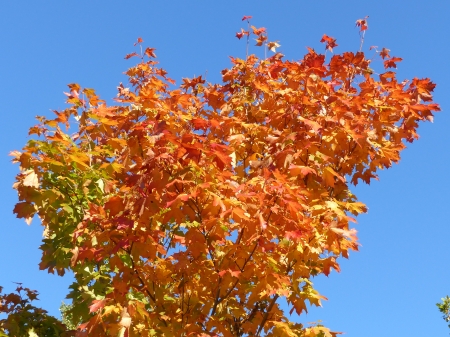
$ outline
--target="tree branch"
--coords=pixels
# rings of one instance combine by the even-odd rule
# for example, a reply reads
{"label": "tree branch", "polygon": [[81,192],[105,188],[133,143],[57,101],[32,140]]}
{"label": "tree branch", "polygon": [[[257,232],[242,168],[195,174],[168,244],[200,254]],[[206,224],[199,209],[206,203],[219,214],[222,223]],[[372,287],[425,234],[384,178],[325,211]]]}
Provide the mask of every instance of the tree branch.
{"label": "tree branch", "polygon": [[269,314],[273,307],[276,301],[279,297],[279,296],[277,293],[272,299],[270,303],[268,308],[263,317],[263,319],[260,324],[259,328],[256,334],[256,337],[258,337],[260,334],[268,318]]}

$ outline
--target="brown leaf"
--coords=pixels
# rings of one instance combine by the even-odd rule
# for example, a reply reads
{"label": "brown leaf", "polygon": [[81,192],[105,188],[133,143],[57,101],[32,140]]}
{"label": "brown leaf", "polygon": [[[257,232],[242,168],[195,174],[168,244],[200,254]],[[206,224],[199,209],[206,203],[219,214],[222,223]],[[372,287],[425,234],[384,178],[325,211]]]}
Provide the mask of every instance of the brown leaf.
{"label": "brown leaf", "polygon": [[16,204],[14,208],[13,213],[16,214],[17,218],[25,218],[26,223],[30,226],[32,219],[33,215],[37,212],[34,206],[28,202],[20,202]]}

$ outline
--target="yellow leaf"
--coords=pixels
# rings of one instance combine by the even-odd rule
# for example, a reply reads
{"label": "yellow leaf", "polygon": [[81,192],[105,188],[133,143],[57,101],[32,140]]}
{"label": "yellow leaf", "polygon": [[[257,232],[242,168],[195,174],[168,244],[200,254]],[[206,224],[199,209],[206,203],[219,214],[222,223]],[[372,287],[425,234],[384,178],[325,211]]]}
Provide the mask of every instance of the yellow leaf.
{"label": "yellow leaf", "polygon": [[355,215],[357,215],[361,213],[366,213],[368,209],[367,210],[367,206],[364,203],[360,202],[355,202],[353,203],[346,203],[346,207],[348,211]]}
{"label": "yellow leaf", "polygon": [[338,178],[338,180],[343,181],[341,182],[345,183],[345,179],[340,175],[336,172],[335,173],[334,169],[329,166],[323,170],[323,174],[322,176],[327,186],[334,187],[335,183],[335,181],[334,177]]}
{"label": "yellow leaf", "polygon": [[302,178],[311,173],[316,175],[316,171],[314,169],[307,166],[300,166],[291,164],[289,168],[291,175],[295,176],[300,175]]}
{"label": "yellow leaf", "polygon": [[273,333],[275,336],[284,337],[298,337],[298,335],[294,332],[292,330],[288,324],[284,322],[281,322],[273,321],[269,323],[272,323],[274,326]]}
{"label": "yellow leaf", "polygon": [[69,155],[69,157],[73,162],[77,162],[76,163],[81,165],[86,168],[90,168],[89,165],[86,164],[79,156],[73,155]]}

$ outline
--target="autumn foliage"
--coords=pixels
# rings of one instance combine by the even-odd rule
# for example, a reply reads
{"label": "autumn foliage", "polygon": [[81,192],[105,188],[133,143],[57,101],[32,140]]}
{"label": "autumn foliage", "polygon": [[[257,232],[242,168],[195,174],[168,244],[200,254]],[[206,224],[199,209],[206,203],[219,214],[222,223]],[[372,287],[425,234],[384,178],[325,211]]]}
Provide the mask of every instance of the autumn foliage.
{"label": "autumn foliage", "polygon": [[[60,336],[65,337],[70,335],[67,330],[67,327],[57,319],[48,315],[47,311],[34,306],[32,302],[38,299],[38,295],[37,291],[26,288],[19,283],[17,285],[15,293],[3,294],[3,290],[0,286],[0,313],[8,315],[0,320],[0,337],[14,336]],[[9,334],[4,334],[6,330]]]}
{"label": "autumn foliage", "polygon": [[[323,298],[313,287],[312,277],[339,269],[338,259],[358,249],[356,232],[350,225],[366,208],[349,189],[351,184],[368,183],[377,176],[377,171],[398,162],[406,143],[417,139],[418,122],[432,120],[432,112],[440,110],[430,96],[435,86],[428,78],[399,82],[392,70],[401,59],[389,56],[389,50],[372,50],[370,59],[361,51],[325,56],[309,48],[302,61],[287,61],[280,52],[266,58],[249,55],[245,59],[231,58],[232,67],[222,71],[223,84],[208,84],[201,76],[183,80],[179,88],[156,63],[154,49],[148,48],[139,53],[128,54],[127,58],[140,58],[139,63],[126,71],[131,86],[119,85],[115,106],[108,106],[93,91],[71,83],[67,97],[68,109],[54,112],[55,118],[38,117],[39,124],[29,129],[32,137],[22,151],[12,153],[20,168],[15,185],[20,200],[13,211],[28,222],[37,214],[45,229],[40,268],[61,275],[71,269],[76,276],[68,297],[74,302],[70,312],[74,320],[83,322],[78,328],[78,336],[336,336],[322,326],[305,327],[290,320],[290,314],[302,315],[310,304],[319,306]],[[267,41],[266,30],[250,26],[236,34],[238,38],[254,36],[258,44],[275,51],[279,44]],[[322,39],[328,52],[337,47],[336,40],[324,34]],[[385,69],[380,75],[368,66],[380,59]],[[287,300],[291,311],[282,311],[277,300],[282,297]],[[365,31],[368,25],[364,18],[358,29]]]}

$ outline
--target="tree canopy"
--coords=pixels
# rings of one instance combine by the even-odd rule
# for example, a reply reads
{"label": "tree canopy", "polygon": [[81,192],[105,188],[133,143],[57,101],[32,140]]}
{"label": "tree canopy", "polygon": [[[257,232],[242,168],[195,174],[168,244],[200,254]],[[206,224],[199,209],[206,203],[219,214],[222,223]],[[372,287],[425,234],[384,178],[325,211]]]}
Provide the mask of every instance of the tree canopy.
{"label": "tree canopy", "polygon": [[[184,78],[178,88],[157,63],[154,49],[142,47],[142,38],[135,44],[140,50],[125,57],[141,60],[128,70],[129,86],[120,84],[115,106],[109,106],[91,89],[70,83],[67,95],[68,108],[54,112],[54,118],[38,117],[39,124],[29,129],[33,137],[21,151],[13,151],[14,161],[21,166],[14,187],[20,196],[13,212],[30,223],[36,214],[44,227],[41,269],[60,275],[71,269],[76,277],[68,296],[73,301],[67,312],[72,322],[81,322],[76,332],[80,336],[334,336],[338,334],[320,325],[309,327],[291,321],[288,314],[306,312],[308,304],[319,305],[324,298],[313,288],[312,277],[339,269],[338,259],[359,248],[355,230],[350,224],[367,209],[350,190],[350,185],[377,179],[377,171],[398,162],[405,144],[418,138],[417,129],[420,121],[431,121],[439,106],[432,101],[433,83],[427,78],[398,82],[394,70],[402,59],[391,55],[387,48],[371,50],[371,59],[362,51],[324,56],[311,48],[301,61],[289,61],[276,51],[279,42],[268,42],[265,28],[250,26],[250,17],[243,17],[249,26],[236,34],[239,39],[255,37],[256,43],[272,52],[272,56],[260,58],[252,54],[243,59],[231,58],[232,66],[222,71],[223,84],[207,83],[202,77]],[[335,39],[324,34],[321,41],[330,53],[337,45]],[[385,69],[380,74],[370,67],[373,58],[381,58]],[[361,36],[361,48],[368,22],[366,18],[357,21]],[[278,298],[285,298],[291,312],[282,311]],[[4,297],[0,311],[5,312]]]}

